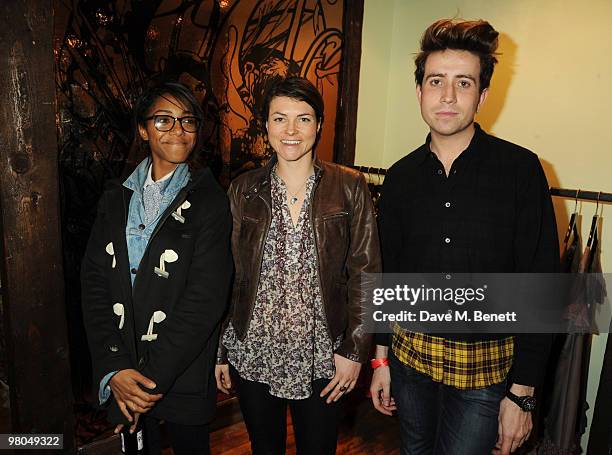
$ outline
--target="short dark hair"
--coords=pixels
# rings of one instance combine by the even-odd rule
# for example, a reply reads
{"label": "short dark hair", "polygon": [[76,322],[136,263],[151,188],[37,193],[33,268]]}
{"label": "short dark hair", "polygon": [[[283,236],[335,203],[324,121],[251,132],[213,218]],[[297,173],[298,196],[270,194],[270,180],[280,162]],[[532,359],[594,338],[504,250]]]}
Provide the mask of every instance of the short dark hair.
{"label": "short dark hair", "polygon": [[150,108],[158,98],[165,96],[172,96],[196,117],[200,119],[197,132],[196,142],[188,160],[189,165],[195,164],[194,159],[199,152],[202,146],[202,122],[204,115],[202,108],[198,101],[190,89],[181,83],[172,81],[163,81],[155,84],[146,89],[138,98],[134,105],[133,112],[133,124],[135,139],[141,148],[146,148],[146,144],[141,138],[137,128],[140,126],[145,126]]}
{"label": "short dark hair", "polygon": [[[277,97],[287,97],[299,101],[306,102],[314,110],[317,124],[322,126],[324,118],[324,104],[323,97],[315,86],[308,79],[297,76],[288,77],[274,80],[267,88],[264,97],[260,114],[261,121],[265,124],[268,118],[270,105],[273,99]],[[318,128],[316,138],[312,148],[314,149],[320,140],[322,128]]]}
{"label": "short dark hair", "polygon": [[324,101],[318,89],[306,78],[295,76],[275,80],[267,89],[265,93],[260,114],[262,121],[267,121],[270,105],[273,98],[278,97],[287,97],[299,101],[305,102],[313,108],[316,117],[317,123],[322,123],[324,118]]}
{"label": "short dark hair", "polygon": [[420,45],[420,51],[415,60],[416,67],[415,72],[415,80],[417,85],[421,85],[424,77],[426,60],[431,53],[449,49],[454,50],[463,50],[471,52],[479,57],[480,63],[479,88],[480,92],[489,87],[490,82],[497,59],[495,57],[498,44],[498,33],[487,21],[481,20],[470,21],[449,19],[440,19],[429,26],[423,34]]}

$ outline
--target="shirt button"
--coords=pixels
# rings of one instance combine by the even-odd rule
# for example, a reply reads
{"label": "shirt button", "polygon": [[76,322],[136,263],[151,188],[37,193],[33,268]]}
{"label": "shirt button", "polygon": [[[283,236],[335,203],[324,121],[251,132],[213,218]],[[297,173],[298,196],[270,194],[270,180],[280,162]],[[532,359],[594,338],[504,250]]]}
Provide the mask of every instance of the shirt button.
{"label": "shirt button", "polygon": [[142,356],[139,360],[138,365],[140,368],[144,367],[145,363],[145,361],[143,357]]}
{"label": "shirt button", "polygon": [[437,173],[440,175],[444,172],[440,169],[438,169]]}
{"label": "shirt button", "polygon": [[453,170],[453,174],[456,174],[457,172],[457,170]]}
{"label": "shirt button", "polygon": [[447,237],[444,239],[444,241],[447,245],[448,244],[451,242],[451,239]]}
{"label": "shirt button", "polygon": [[140,230],[144,230],[145,229],[145,225],[143,224],[141,224],[138,226]]}
{"label": "shirt button", "polygon": [[136,268],[132,268],[131,271],[132,274],[137,274],[137,270]]}
{"label": "shirt button", "polygon": [[447,208],[451,207],[451,203],[449,202],[447,202],[444,204],[446,208]]}

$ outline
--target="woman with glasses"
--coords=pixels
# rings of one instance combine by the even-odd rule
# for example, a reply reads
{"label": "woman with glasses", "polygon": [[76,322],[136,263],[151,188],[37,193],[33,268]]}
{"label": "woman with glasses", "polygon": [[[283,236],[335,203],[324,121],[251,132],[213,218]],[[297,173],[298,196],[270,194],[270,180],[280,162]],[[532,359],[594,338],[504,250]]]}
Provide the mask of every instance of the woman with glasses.
{"label": "woman with glasses", "polygon": [[368,359],[371,337],[365,327],[366,273],[380,273],[380,258],[374,210],[364,177],[356,171],[317,159],[315,151],[323,123],[324,102],[317,89],[305,78],[293,77],[275,82],[264,97],[262,117],[266,125],[268,140],[275,153],[266,167],[245,173],[233,181],[229,191],[233,221],[232,248],[236,267],[231,306],[222,336],[216,373],[217,387],[226,394],[233,385],[236,389],[254,455],[286,453],[286,408],[290,408],[298,455],[330,455],[335,453],[339,413],[339,400],[355,387],[362,363]]}
{"label": "woman with glasses", "polygon": [[125,181],[109,184],[99,203],[98,215],[93,228],[82,267],[83,310],[94,370],[94,384],[101,405],[107,407],[109,419],[118,424],[117,433],[125,425],[135,429],[143,427],[148,453],[159,454],[161,449],[159,423],[163,420],[175,454],[209,454],[208,424],[212,418],[216,403],[215,382],[213,376],[218,329],[225,307],[232,271],[230,244],[231,218],[227,198],[208,169],[198,169],[193,157],[199,151],[202,109],[191,92],[179,83],[163,83],[149,90],[139,98],[134,108],[136,140],[150,152]]}

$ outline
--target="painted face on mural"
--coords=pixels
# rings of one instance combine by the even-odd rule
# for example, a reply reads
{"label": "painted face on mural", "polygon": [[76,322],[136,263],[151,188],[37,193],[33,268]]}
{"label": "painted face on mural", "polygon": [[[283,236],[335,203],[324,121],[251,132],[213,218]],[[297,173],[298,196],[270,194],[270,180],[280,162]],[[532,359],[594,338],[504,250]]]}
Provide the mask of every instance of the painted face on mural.
{"label": "painted face on mural", "polygon": [[476,112],[484,102],[488,93],[486,89],[479,94],[479,84],[480,62],[478,56],[470,52],[461,50],[445,50],[430,54],[426,61],[423,82],[416,90],[423,118],[430,128],[432,135],[451,136],[462,133],[472,126]]}
{"label": "painted face on mural", "polygon": [[[187,160],[196,143],[197,133],[185,132],[177,120],[171,130],[163,132],[155,128],[155,119],[149,119],[144,126],[139,125],[139,132],[143,140],[148,141],[153,162],[154,178],[158,179],[175,169],[177,165]],[[169,94],[156,99],[149,111],[147,117],[159,115],[167,115],[178,118],[185,117],[193,114],[182,104]]]}
{"label": "painted face on mural", "polygon": [[277,154],[279,161],[298,161],[304,159],[311,159],[311,154],[320,125],[317,121],[314,110],[308,103],[283,96],[273,98],[269,107],[269,113],[266,125],[269,143]]}

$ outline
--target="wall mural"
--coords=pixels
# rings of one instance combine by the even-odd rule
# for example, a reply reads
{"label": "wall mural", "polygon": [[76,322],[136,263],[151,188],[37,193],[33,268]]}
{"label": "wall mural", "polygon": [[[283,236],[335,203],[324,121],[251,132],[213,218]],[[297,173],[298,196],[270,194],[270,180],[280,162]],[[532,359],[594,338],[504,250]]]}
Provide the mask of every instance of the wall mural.
{"label": "wall mural", "polygon": [[[305,76],[316,85],[325,98],[325,122],[317,153],[324,159],[332,161],[343,42],[342,32],[344,1],[338,0],[55,0],[56,80],[58,108],[57,120],[62,192],[62,228],[65,256],[66,288],[74,390],[77,403],[86,407],[95,399],[96,391],[90,391],[90,373],[82,366],[89,364],[80,308],[79,266],[95,214],[97,201],[107,180],[126,176],[142,158],[132,143],[130,110],[142,87],[161,79],[178,79],[193,89],[205,112],[204,131],[206,147],[202,159],[208,163],[224,185],[243,171],[263,165],[271,155],[258,113],[265,88],[277,78],[292,75]],[[80,419],[79,446],[101,431]]]}
{"label": "wall mural", "polygon": [[139,90],[147,83],[162,78],[180,79],[194,90],[205,109],[205,137],[211,155],[218,154],[222,168],[230,178],[245,169],[258,166],[270,156],[257,115],[263,92],[271,80],[288,75],[299,75],[309,78],[323,94],[326,102],[326,119],[319,152],[324,159],[331,160],[341,61],[343,2],[338,0],[289,0],[117,1],[58,1],[56,14],[57,44],[57,81],[60,109],[60,140],[63,161],[72,160],[75,166],[86,156],[108,167],[105,171],[117,176],[122,165],[139,159],[130,153],[131,137],[129,119],[130,107]]}

